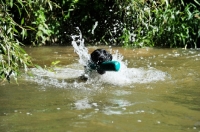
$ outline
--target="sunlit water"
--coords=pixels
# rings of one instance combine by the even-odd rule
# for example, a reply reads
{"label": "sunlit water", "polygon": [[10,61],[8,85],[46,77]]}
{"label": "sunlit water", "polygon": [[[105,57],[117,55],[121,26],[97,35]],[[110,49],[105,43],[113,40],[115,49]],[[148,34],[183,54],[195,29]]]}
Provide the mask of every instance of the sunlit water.
{"label": "sunlit water", "polygon": [[[46,68],[42,69],[31,68],[28,75],[22,75],[18,80],[18,85],[13,79],[10,84],[6,82],[0,85],[0,131],[20,131],[50,131],[55,132],[59,131],[72,132],[102,132],[106,131],[127,132],[170,132],[168,131],[179,132],[187,131],[190,132],[200,132],[200,90],[199,86],[200,78],[200,50],[166,49],[153,49],[149,48],[137,49],[126,49],[118,47],[103,47],[89,47],[83,49],[83,53],[77,54],[73,47],[52,47],[26,48],[26,51],[31,55],[34,62]],[[83,66],[85,63],[84,59],[88,59],[88,55],[97,48],[104,48],[113,53],[114,59],[120,62],[121,66],[120,72],[106,72],[106,74],[101,76],[94,72],[86,82],[78,78],[85,72]],[[51,62],[60,61],[56,67],[51,67]],[[82,58],[79,56],[86,54]]]}

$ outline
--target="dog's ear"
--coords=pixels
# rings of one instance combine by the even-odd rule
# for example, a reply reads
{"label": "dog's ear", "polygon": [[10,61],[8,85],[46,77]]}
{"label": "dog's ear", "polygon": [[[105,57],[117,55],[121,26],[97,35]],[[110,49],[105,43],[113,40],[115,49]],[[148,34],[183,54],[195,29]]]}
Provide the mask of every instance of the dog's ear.
{"label": "dog's ear", "polygon": [[94,51],[91,53],[91,60],[95,63],[97,63],[100,55],[100,53],[98,49]]}

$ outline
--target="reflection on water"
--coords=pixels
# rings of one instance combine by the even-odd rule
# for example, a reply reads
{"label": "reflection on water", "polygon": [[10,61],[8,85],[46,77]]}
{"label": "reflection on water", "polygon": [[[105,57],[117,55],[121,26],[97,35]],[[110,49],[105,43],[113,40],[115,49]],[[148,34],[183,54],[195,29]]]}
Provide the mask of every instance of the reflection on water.
{"label": "reflection on water", "polygon": [[[200,132],[200,91],[199,87],[200,77],[200,50],[166,49],[153,49],[149,48],[139,49],[125,49],[117,47],[112,47],[112,53],[117,49],[124,59],[115,57],[121,61],[122,67],[119,72],[107,72],[104,76],[99,76],[95,74],[87,81],[82,81],[78,78],[83,72],[83,67],[79,62],[79,57],[74,52],[73,47],[42,47],[40,48],[26,48],[27,52],[32,56],[34,62],[46,67],[50,66],[51,62],[59,60],[61,62],[57,67],[45,70],[32,68],[29,72],[32,72],[33,76],[24,75],[20,78],[18,86],[13,80],[10,85],[6,82],[0,86],[0,131],[52,131],[82,132],[91,131],[115,131],[119,132],[130,131],[142,131],[165,132],[171,131],[176,132],[189,131],[196,132]],[[88,47],[89,53],[98,47]],[[109,47],[102,47],[109,50]]]}

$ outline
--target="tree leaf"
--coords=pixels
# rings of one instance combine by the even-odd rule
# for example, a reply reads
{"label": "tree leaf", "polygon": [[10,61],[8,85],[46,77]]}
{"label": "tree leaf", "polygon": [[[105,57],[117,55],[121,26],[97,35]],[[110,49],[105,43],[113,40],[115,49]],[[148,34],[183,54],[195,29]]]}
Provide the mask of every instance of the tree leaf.
{"label": "tree leaf", "polygon": [[12,29],[11,27],[7,30],[7,34],[9,34]]}
{"label": "tree leaf", "polygon": [[36,31],[36,29],[30,26],[25,26],[23,27],[28,28],[32,30]]}
{"label": "tree leaf", "polygon": [[22,26],[24,23],[24,18],[22,18],[21,23]]}
{"label": "tree leaf", "polygon": [[11,9],[13,6],[13,0],[10,0],[10,4],[9,2]]}
{"label": "tree leaf", "polygon": [[15,5],[17,8],[20,16],[21,18],[21,8],[18,8],[20,7],[16,4]]}
{"label": "tree leaf", "polygon": [[52,6],[49,0],[48,2],[49,6],[51,11],[52,11]]}
{"label": "tree leaf", "polygon": [[200,5],[200,3],[196,0],[193,1],[197,3],[196,4]]}

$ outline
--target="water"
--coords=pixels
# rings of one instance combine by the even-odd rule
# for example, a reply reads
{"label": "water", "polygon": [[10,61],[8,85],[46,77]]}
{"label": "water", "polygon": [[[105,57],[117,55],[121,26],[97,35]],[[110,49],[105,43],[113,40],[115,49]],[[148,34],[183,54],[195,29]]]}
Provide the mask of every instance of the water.
{"label": "water", "polygon": [[[45,70],[32,68],[29,72],[35,76],[22,75],[18,80],[19,85],[12,81],[10,85],[6,82],[0,85],[0,131],[35,131],[61,131],[71,132],[112,131],[121,132],[130,131],[143,132],[147,131],[160,132],[166,132],[170,131],[177,132],[181,132],[185,131],[192,132],[200,132],[200,91],[199,87],[200,75],[200,50],[166,49],[154,49],[150,48],[136,49],[125,49],[118,47],[112,47],[102,46],[100,47],[88,47],[78,56],[73,47],[52,47],[26,48],[26,50],[32,57],[34,62],[39,64],[44,67],[48,67]],[[88,59],[88,54],[97,48],[104,48],[111,52],[114,56],[114,60],[119,60],[122,67],[119,72],[107,72],[103,77],[95,73],[91,75],[89,81],[83,81],[78,78],[83,74],[84,70],[83,66],[85,62],[80,60]],[[61,61],[56,67],[50,67],[52,61]]]}

